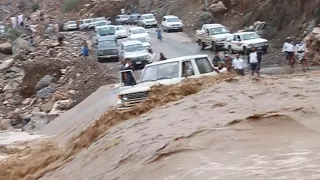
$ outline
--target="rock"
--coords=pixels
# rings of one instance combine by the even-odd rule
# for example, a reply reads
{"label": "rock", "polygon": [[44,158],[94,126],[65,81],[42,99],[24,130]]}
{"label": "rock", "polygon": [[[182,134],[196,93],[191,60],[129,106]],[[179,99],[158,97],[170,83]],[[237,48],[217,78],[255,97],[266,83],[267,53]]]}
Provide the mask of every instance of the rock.
{"label": "rock", "polygon": [[40,108],[42,111],[47,113],[50,112],[51,109],[53,108],[54,102],[50,101],[46,103],[41,105]]}
{"label": "rock", "polygon": [[60,92],[59,91],[55,92],[52,96],[52,101],[56,102],[55,101],[70,99],[68,98],[70,98],[68,94],[66,93]]}
{"label": "rock", "polygon": [[62,69],[60,70],[62,74],[66,74],[67,70],[68,69]]}
{"label": "rock", "polygon": [[8,92],[13,90],[15,88],[10,84],[8,84],[2,89],[4,92]]}
{"label": "rock", "polygon": [[12,43],[12,54],[14,55],[19,54],[21,50],[33,51],[33,49],[29,44],[29,42],[25,40],[20,37],[18,38],[14,41]]}
{"label": "rock", "polygon": [[0,44],[0,52],[7,55],[11,55],[12,53],[12,47],[11,43],[7,42]]}
{"label": "rock", "polygon": [[49,113],[49,115],[60,115],[70,108],[72,104],[73,101],[70,99],[66,100],[63,100],[57,101],[54,105],[52,109]]}
{"label": "rock", "polygon": [[219,3],[215,3],[211,5],[210,4],[209,10],[214,14],[224,13],[227,12],[228,9],[227,9],[222,1],[217,2]]}
{"label": "rock", "polygon": [[76,93],[76,91],[74,90],[69,90],[68,93],[72,95],[75,95]]}
{"label": "rock", "polygon": [[35,88],[37,89],[35,90],[39,90],[48,86],[53,82],[55,78],[49,75],[47,75],[43,77],[37,84]]}
{"label": "rock", "polygon": [[6,60],[0,64],[0,71],[6,70],[6,69],[10,68],[13,63],[14,63],[14,59],[10,59]]}
{"label": "rock", "polygon": [[10,122],[12,126],[16,126],[20,124],[22,124],[22,120],[23,120],[21,116],[19,114],[15,114],[11,120],[11,122]]}
{"label": "rock", "polygon": [[21,102],[23,103],[21,104],[25,105],[29,105],[31,100],[30,98],[27,98]]}
{"label": "rock", "polygon": [[5,95],[4,99],[7,100],[12,98],[13,96],[13,94],[12,93],[9,93],[5,94]]}
{"label": "rock", "polygon": [[55,93],[53,92],[56,90],[51,87],[47,87],[43,88],[41,90],[37,91],[36,96],[39,98],[46,98],[51,96],[53,94],[51,93]]}
{"label": "rock", "polygon": [[3,130],[8,130],[11,126],[11,120],[9,119],[1,119],[0,122],[0,131]]}

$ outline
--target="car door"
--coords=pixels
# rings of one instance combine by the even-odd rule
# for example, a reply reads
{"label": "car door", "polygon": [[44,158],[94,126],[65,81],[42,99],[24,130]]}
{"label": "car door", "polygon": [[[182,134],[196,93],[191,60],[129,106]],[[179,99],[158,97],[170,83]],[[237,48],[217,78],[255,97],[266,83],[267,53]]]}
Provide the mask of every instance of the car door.
{"label": "car door", "polygon": [[201,58],[196,58],[194,59],[196,67],[196,72],[198,72],[198,75],[195,77],[211,76],[218,75],[218,70],[216,70],[213,66],[212,62],[206,57],[199,57]]}
{"label": "car door", "polygon": [[181,61],[180,66],[180,76],[182,79],[187,78],[196,78],[199,73],[198,72],[195,64],[193,60],[191,59],[189,60],[185,60]]}
{"label": "car door", "polygon": [[232,49],[237,51],[241,50],[240,46],[241,47],[240,45],[241,39],[238,39],[241,37],[238,35],[234,35],[233,38],[231,45],[232,43]]}
{"label": "car door", "polygon": [[166,25],[166,18],[163,18],[162,21],[162,26],[165,27]]}

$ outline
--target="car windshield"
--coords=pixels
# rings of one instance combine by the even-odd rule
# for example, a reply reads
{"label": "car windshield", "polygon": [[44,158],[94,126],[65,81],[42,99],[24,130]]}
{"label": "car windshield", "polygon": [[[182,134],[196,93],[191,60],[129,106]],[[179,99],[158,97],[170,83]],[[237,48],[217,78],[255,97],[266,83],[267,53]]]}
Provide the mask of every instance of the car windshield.
{"label": "car windshield", "polygon": [[152,15],[145,15],[144,14],[143,19],[154,19],[154,16]]}
{"label": "car windshield", "polygon": [[116,48],[117,46],[115,42],[116,41],[106,40],[104,41],[99,41],[98,44],[98,49],[103,48]]}
{"label": "car windshield", "polygon": [[70,21],[69,20],[68,24],[72,25],[77,23],[74,21]]}
{"label": "car windshield", "polygon": [[96,25],[97,26],[103,26],[107,25],[107,22],[105,21],[99,21],[101,22],[97,22]]}
{"label": "car windshield", "polygon": [[146,50],[146,48],[141,44],[135,44],[131,45],[125,46],[125,49],[123,49],[127,52],[133,52]]}
{"label": "car windshield", "polygon": [[123,26],[116,26],[116,30],[124,30],[126,28]]}
{"label": "car windshield", "polygon": [[148,42],[146,38],[144,37],[140,38],[135,38],[132,40],[137,40],[143,42],[141,43],[145,42]]}
{"label": "car windshield", "polygon": [[110,35],[114,35],[116,30],[115,31],[115,27],[111,26],[110,27],[106,27],[100,28],[98,30],[99,35],[101,36]]}
{"label": "car windshield", "polygon": [[146,66],[142,72],[141,77],[141,82],[142,82],[154,81],[162,79],[167,79],[178,78],[179,76],[179,62],[169,62],[171,63],[167,63],[152,65],[147,67]]}
{"label": "car windshield", "polygon": [[105,20],[105,18],[101,17],[102,18],[98,18],[94,19],[95,22]]}
{"label": "car windshield", "polygon": [[218,27],[214,28],[211,28],[209,29],[210,33],[210,35],[214,35],[221,34],[229,33],[229,31],[224,27]]}
{"label": "car windshield", "polygon": [[84,23],[91,23],[93,21],[91,20],[85,20]]}
{"label": "car windshield", "polygon": [[245,34],[241,35],[241,39],[244,40],[248,40],[260,38],[260,36],[256,33],[248,33],[250,34]]}
{"label": "car windshield", "polygon": [[119,16],[121,19],[128,19],[130,17],[127,15],[123,15]]}
{"label": "car windshield", "polygon": [[167,18],[167,20],[165,21],[170,22],[180,22],[179,18]]}
{"label": "car windshield", "polygon": [[131,32],[131,34],[135,34],[146,33],[146,30],[144,29],[132,29]]}

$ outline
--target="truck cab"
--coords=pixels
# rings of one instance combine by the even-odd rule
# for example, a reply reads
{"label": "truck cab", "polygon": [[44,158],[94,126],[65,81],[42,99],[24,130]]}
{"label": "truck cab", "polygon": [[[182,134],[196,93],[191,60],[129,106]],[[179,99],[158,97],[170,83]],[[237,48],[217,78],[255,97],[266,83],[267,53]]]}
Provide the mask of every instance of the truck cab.
{"label": "truck cab", "polygon": [[120,80],[120,84],[121,84],[118,95],[119,99],[117,103],[117,109],[124,110],[132,108],[139,103],[143,102],[144,100],[148,99],[148,94],[152,86],[159,84],[168,85],[172,84],[176,84],[180,82],[186,78],[197,78],[205,76],[214,76],[227,71],[225,68],[220,71],[214,68],[212,63],[209,59],[207,55],[194,55],[192,56],[187,56],[175,58],[157,62],[150,64],[146,65],[142,72],[139,82],[135,85],[129,85],[130,83],[126,82],[128,76],[133,77],[135,82],[137,81],[132,70],[125,70],[119,72]]}
{"label": "truck cab", "polygon": [[220,48],[224,47],[224,41],[228,38],[232,36],[232,35],[228,29],[224,26],[220,24],[204,24],[201,29],[196,31],[196,38],[199,46],[201,50],[204,50],[207,46],[211,46],[213,51],[215,51],[219,49]]}

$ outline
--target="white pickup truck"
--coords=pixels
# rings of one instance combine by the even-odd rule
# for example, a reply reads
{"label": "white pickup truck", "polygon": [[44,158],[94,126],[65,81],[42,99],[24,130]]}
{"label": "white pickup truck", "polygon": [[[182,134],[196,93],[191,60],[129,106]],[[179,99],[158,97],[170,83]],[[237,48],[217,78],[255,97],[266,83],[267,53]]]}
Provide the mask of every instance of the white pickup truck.
{"label": "white pickup truck", "polygon": [[212,76],[217,75],[221,72],[228,72],[225,68],[221,70],[214,69],[212,62],[209,60],[207,55],[194,55],[192,56],[187,56],[161,61],[146,65],[141,74],[140,83],[129,87],[128,83],[123,79],[129,75],[135,79],[132,70],[125,70],[119,72],[121,85],[119,91],[117,106],[118,110],[124,110],[129,109],[140,103],[148,98],[148,93],[150,90],[151,86],[158,84],[170,85],[171,84],[176,84],[180,82],[186,78],[197,78],[205,76]]}
{"label": "white pickup truck", "polygon": [[267,53],[268,46],[268,40],[262,38],[255,32],[239,32],[233,34],[232,37],[228,38],[225,42],[224,47],[226,49],[228,49],[229,53],[233,53],[235,51],[240,52],[244,52],[245,54],[249,54],[252,47],[256,47],[258,50],[262,50],[264,52],[262,53]]}
{"label": "white pickup truck", "polygon": [[224,41],[228,38],[232,36],[232,35],[228,29],[224,26],[220,24],[204,24],[201,29],[196,31],[196,40],[201,50],[204,50],[207,46],[211,46],[213,51],[215,51],[219,49],[220,48],[224,47]]}

